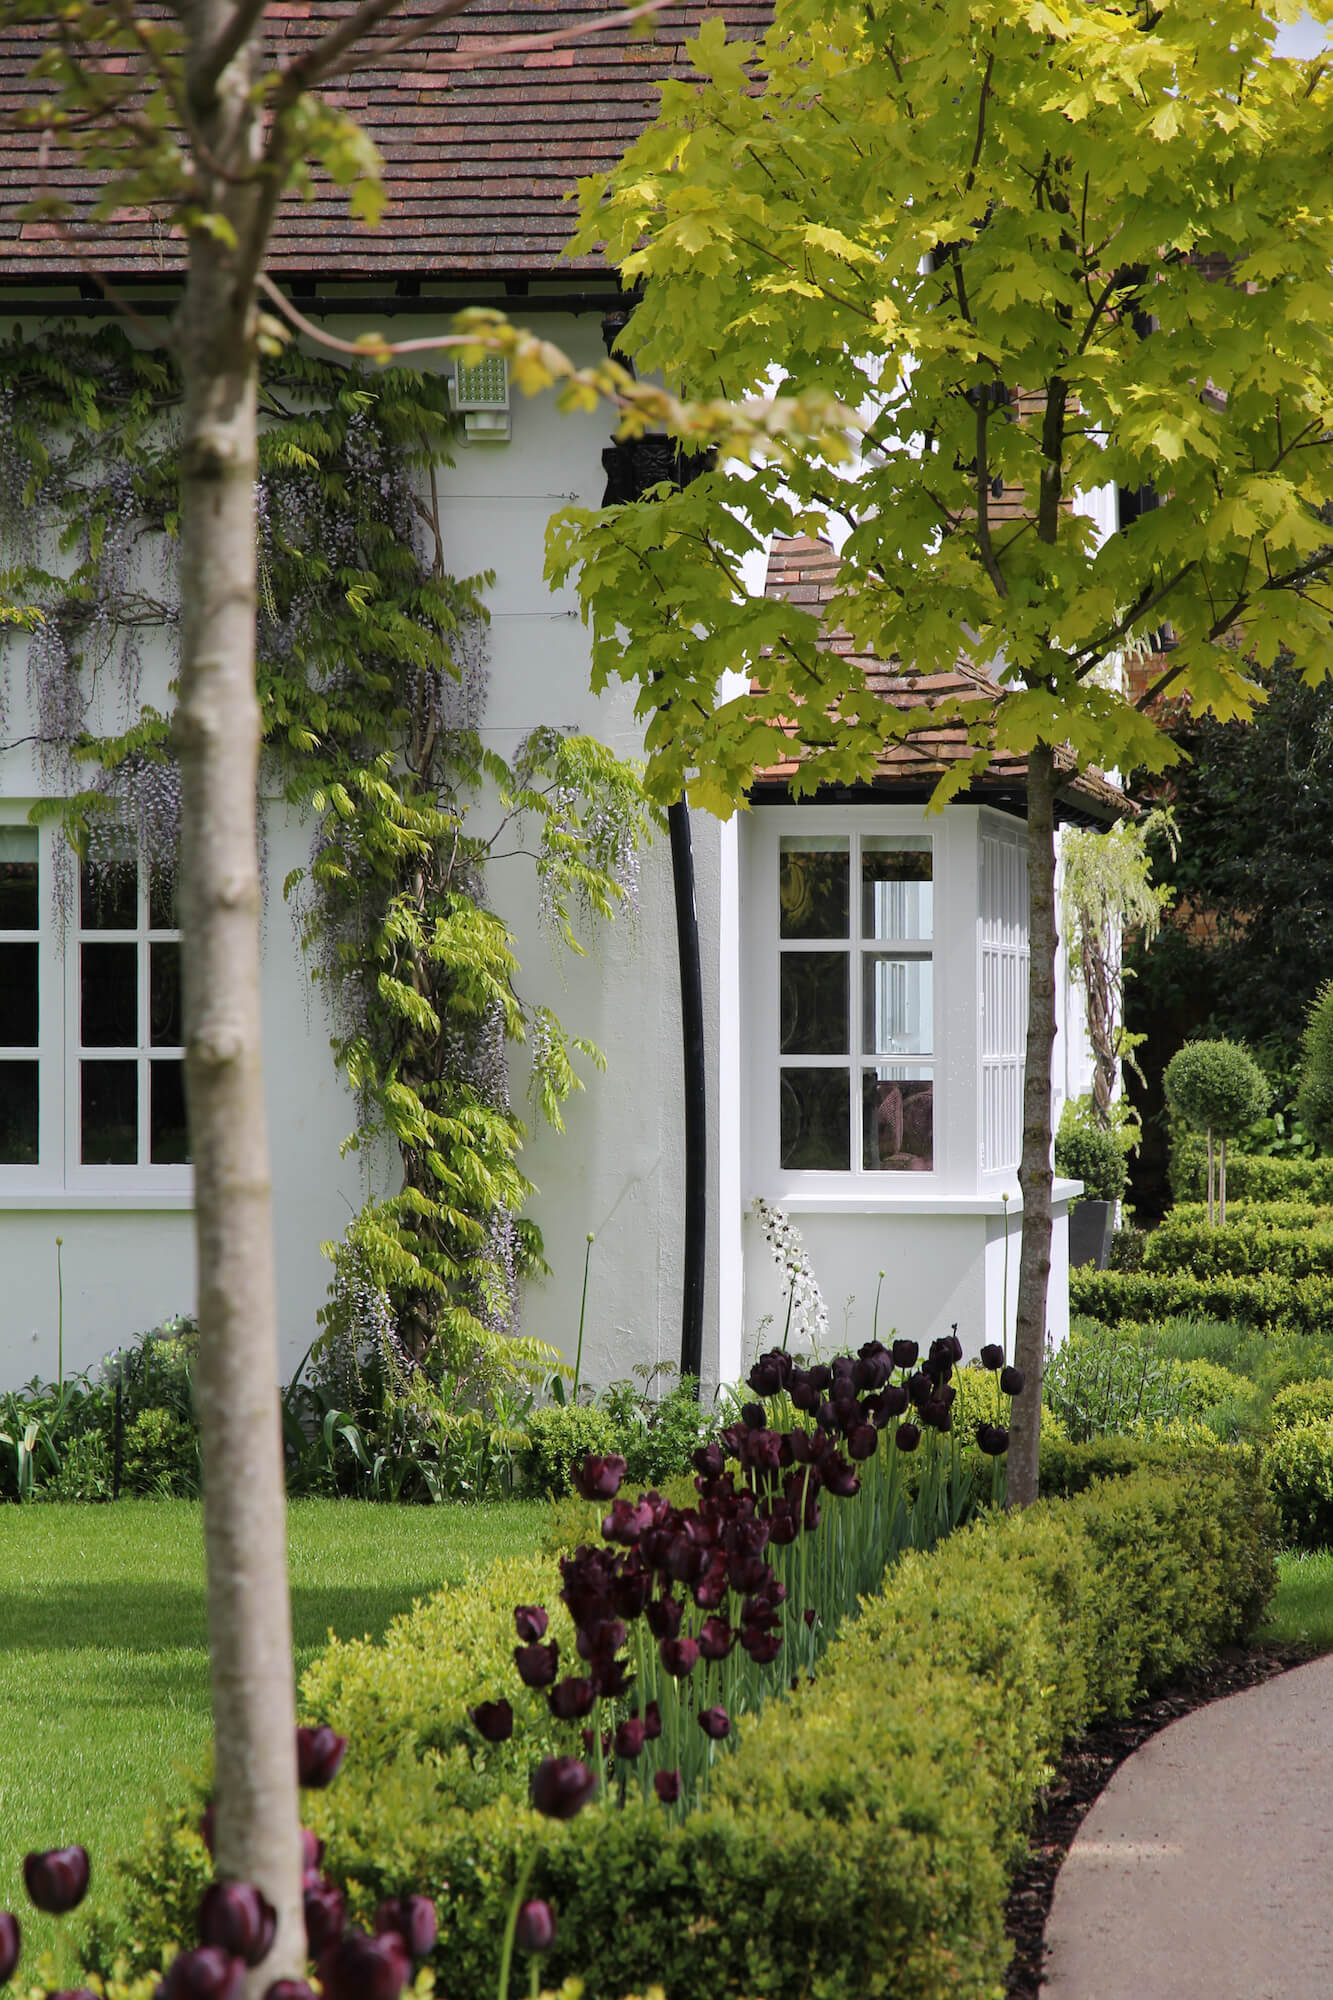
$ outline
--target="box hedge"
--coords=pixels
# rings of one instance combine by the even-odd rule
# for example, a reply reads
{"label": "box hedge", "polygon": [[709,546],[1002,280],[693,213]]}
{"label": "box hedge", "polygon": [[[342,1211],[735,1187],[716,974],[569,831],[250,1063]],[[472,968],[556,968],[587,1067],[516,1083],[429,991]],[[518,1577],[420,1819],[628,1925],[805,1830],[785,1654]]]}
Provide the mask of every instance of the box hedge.
{"label": "box hedge", "polygon": [[[1095,1481],[1073,1498],[982,1520],[925,1556],[907,1556],[830,1648],[817,1682],[764,1710],[718,1767],[707,1803],[681,1823],[633,1801],[623,1812],[590,1809],[569,1825],[541,1820],[505,1786],[483,1801],[461,1798],[446,1746],[465,1688],[446,1694],[421,1648],[420,1722],[410,1720],[410,1685],[380,1707],[370,1699],[374,1648],[306,1678],[305,1702],[338,1700],[334,1720],[362,1719],[337,1786],[311,1800],[310,1820],[329,1843],[325,1866],[347,1887],[354,1914],[365,1919],[382,1896],[412,1887],[436,1896],[442,1924],[434,1971],[444,2000],[469,2000],[492,1990],[503,1920],[520,1866],[534,1857],[531,1891],[555,1903],[561,1932],[543,1981],[579,1974],[591,2000],[662,1980],[670,2000],[763,1993],[768,2000],[936,2000],[946,1995],[999,2000],[1007,1954],[1003,1918],[1008,1873],[1021,1856],[1028,1813],[1061,1743],[1097,1712],[1121,1713],[1138,1693],[1252,1628],[1273,1585],[1267,1509],[1255,1459],[1217,1449],[1107,1483],[1097,1473],[1156,1462],[1149,1446],[1051,1447],[1066,1487]],[[152,1950],[170,1885],[161,1878],[172,1848],[197,1837],[176,1827],[139,1868],[138,1951]],[[384,1678],[398,1686],[407,1655],[402,1637],[385,1651]],[[424,1605],[404,1624],[438,1615]]]}
{"label": "box hedge", "polygon": [[[1265,1201],[1306,1201],[1321,1205],[1333,1205],[1333,1155],[1311,1159],[1247,1154],[1229,1149],[1227,1163],[1228,1207],[1233,1199]],[[1206,1154],[1203,1142],[1189,1135],[1173,1142],[1170,1168],[1171,1188],[1176,1201],[1206,1198]]]}
{"label": "box hedge", "polygon": [[1306,1334],[1333,1329],[1333,1275],[1315,1271],[1297,1279],[1266,1271],[1240,1276],[1196,1276],[1189,1272],[1115,1272],[1082,1267],[1071,1270],[1069,1279],[1070,1309],[1110,1325],[1129,1320],[1140,1324],[1179,1316],[1197,1320],[1211,1318],[1265,1329],[1279,1327]]}
{"label": "box hedge", "polygon": [[1248,1211],[1223,1227],[1210,1227],[1206,1220],[1174,1212],[1150,1235],[1145,1250],[1143,1269],[1149,1273],[1187,1272],[1200,1277],[1226,1277],[1270,1274],[1288,1279],[1300,1279],[1315,1273],[1333,1277],[1333,1227],[1325,1223],[1281,1228]]}

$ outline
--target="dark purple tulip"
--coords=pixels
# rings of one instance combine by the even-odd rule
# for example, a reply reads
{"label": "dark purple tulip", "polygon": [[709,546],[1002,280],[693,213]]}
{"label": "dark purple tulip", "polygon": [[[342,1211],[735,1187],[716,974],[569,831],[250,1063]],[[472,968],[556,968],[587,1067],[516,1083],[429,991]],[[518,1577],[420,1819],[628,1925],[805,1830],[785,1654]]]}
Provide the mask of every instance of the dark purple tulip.
{"label": "dark purple tulip", "polygon": [[950,1432],[952,1425],[951,1406],[940,1397],[932,1397],[923,1407],[920,1413],[923,1424],[941,1433]]}
{"label": "dark purple tulip", "polygon": [[205,1946],[179,1954],[168,1968],[156,1991],[155,2000],[239,2000],[243,1991],[246,1971],[244,1961],[214,1946]]}
{"label": "dark purple tulip", "polygon": [[324,1853],[324,1841],[308,1829],[302,1828],[300,1832],[302,1851],[302,1873],[318,1869],[321,1865]]}
{"label": "dark purple tulip", "polygon": [[317,2000],[314,1990],[307,1982],[300,1980],[280,1980],[272,1983],[265,1991],[262,2000]]}
{"label": "dark purple tulip", "polygon": [[902,1383],[890,1383],[880,1392],[875,1409],[875,1423],[882,1428],[893,1418],[901,1415],[906,1410],[908,1402],[907,1390]]}
{"label": "dark purple tulip", "polygon": [[724,1659],[732,1649],[736,1635],[732,1627],[724,1617],[709,1617],[704,1621],[698,1636],[699,1652],[706,1661],[713,1662]]}
{"label": "dark purple tulip", "polygon": [[891,1353],[894,1367],[903,1370],[914,1368],[919,1356],[919,1343],[914,1340],[903,1338],[896,1338],[892,1344]]}
{"label": "dark purple tulip", "polygon": [[251,1968],[260,1963],[271,1947],[276,1929],[276,1911],[255,1886],[247,1883],[215,1882],[204,1892],[199,1911],[199,1934],[201,1944],[215,1946],[232,1956],[242,1958]]}
{"label": "dark purple tulip", "polygon": [[716,1741],[724,1739],[730,1732],[730,1719],[725,1709],[719,1705],[699,1712],[697,1718],[700,1727],[710,1739]]}
{"label": "dark purple tulip", "polygon": [[659,1703],[651,1700],[645,1707],[643,1720],[646,1740],[656,1740],[660,1738],[662,1729]]}
{"label": "dark purple tulip", "polygon": [[665,1567],[673,1581],[692,1585],[702,1575],[707,1559],[706,1549],[684,1532],[671,1536],[666,1552]]}
{"label": "dark purple tulip", "polygon": [[742,1407],[741,1419],[746,1428],[752,1431],[764,1430],[767,1423],[766,1411],[760,1403],[747,1403]]}
{"label": "dark purple tulip", "polygon": [[532,1805],[546,1817],[562,1820],[572,1819],[591,1798],[597,1789],[597,1777],[581,1759],[570,1757],[547,1757],[539,1765],[532,1781]]}
{"label": "dark purple tulip", "polygon": [[816,1411],[822,1398],[822,1392],[808,1376],[793,1380],[790,1391],[791,1399],[795,1408],[808,1414]]}
{"label": "dark purple tulip", "polygon": [[538,1689],[549,1686],[555,1679],[558,1662],[558,1642],[553,1640],[549,1645],[530,1644],[514,1648],[514,1658],[519,1677],[528,1688]]}
{"label": "dark purple tulip", "polygon": [[719,1554],[714,1556],[707,1571],[693,1587],[694,1599],[699,1608],[709,1612],[717,1610],[724,1601],[728,1590],[726,1559]]}
{"label": "dark purple tulip", "polygon": [[931,1378],[923,1371],[919,1371],[911,1377],[906,1385],[909,1399],[918,1409],[923,1408],[934,1393],[935,1385]]}
{"label": "dark purple tulip", "polygon": [[90,1877],[90,1865],[87,1850],[80,1845],[41,1852],[30,1852],[24,1857],[23,1872],[27,1893],[35,1906],[47,1914],[61,1915],[77,1907],[87,1893]]}
{"label": "dark purple tulip", "polygon": [[788,1502],[783,1501],[773,1503],[769,1517],[771,1544],[778,1547],[787,1546],[794,1542],[799,1532],[799,1521],[796,1513]]}
{"label": "dark purple tulip", "polygon": [[591,1661],[613,1655],[623,1647],[627,1638],[627,1625],[620,1619],[606,1619],[595,1625],[581,1629],[577,1635],[576,1646],[579,1656],[585,1660]]}
{"label": "dark purple tulip", "polygon": [[856,1461],[865,1461],[874,1455],[878,1442],[878,1433],[874,1426],[869,1424],[858,1424],[848,1433],[847,1448],[850,1457]]}
{"label": "dark purple tulip", "polygon": [[700,1650],[696,1641],[688,1637],[663,1639],[659,1644],[659,1652],[664,1668],[675,1678],[684,1678],[692,1672],[700,1657]]}
{"label": "dark purple tulip", "polygon": [[648,1624],[653,1636],[661,1640],[675,1638],[679,1632],[683,1613],[683,1604],[669,1596],[664,1596],[649,1603],[646,1615]]}
{"label": "dark purple tulip", "polygon": [[658,1800],[667,1805],[673,1804],[679,1800],[681,1792],[681,1775],[678,1768],[671,1770],[660,1770],[654,1774],[653,1784]]}
{"label": "dark purple tulip", "polygon": [[836,1459],[822,1469],[823,1482],[828,1492],[836,1497],[852,1498],[860,1491],[860,1480],[843,1460]]}
{"label": "dark purple tulip", "polygon": [[832,1370],[827,1364],[817,1363],[808,1371],[807,1380],[821,1396],[827,1389],[832,1379]]}
{"label": "dark purple tulip", "polygon": [[589,1676],[595,1695],[612,1700],[618,1700],[626,1693],[632,1682],[632,1676],[626,1662],[602,1655],[593,1661]]}
{"label": "dark purple tulip", "polygon": [[411,1961],[406,1943],[395,1930],[372,1936],[358,1930],[350,1930],[328,1948],[318,1963],[325,2000],[396,2000],[411,1975]]}
{"label": "dark purple tulip", "polygon": [[756,1664],[769,1664],[775,1659],[782,1646],[782,1639],[779,1633],[766,1631],[759,1626],[743,1627],[740,1636],[741,1646]]}
{"label": "dark purple tulip", "polygon": [[439,1934],[435,1903],[428,1897],[418,1894],[409,1894],[383,1901],[376,1910],[375,1929],[377,1934],[395,1933],[402,1939],[412,1959],[425,1959],[434,1948]]}
{"label": "dark purple tulip", "polygon": [[1007,1451],[1009,1440],[1009,1432],[1007,1428],[983,1421],[977,1428],[977,1442],[980,1449],[984,1454],[994,1457],[1002,1455]]}
{"label": "dark purple tulip", "polygon": [[725,1461],[721,1446],[714,1440],[696,1449],[692,1456],[692,1463],[696,1471],[702,1478],[709,1480],[721,1477],[724,1469]]}
{"label": "dark purple tulip", "polygon": [[1010,1396],[1017,1396],[1023,1392],[1025,1378],[1022,1370],[1015,1366],[1011,1365],[1000,1370],[999,1385],[1002,1392]]}
{"label": "dark purple tulip", "polygon": [[778,1393],[783,1385],[784,1375],[777,1356],[766,1355],[754,1364],[747,1378],[748,1384],[758,1397],[769,1397]]}
{"label": "dark purple tulip", "polygon": [[980,1358],[983,1368],[990,1371],[996,1371],[1004,1366],[1004,1349],[999,1343],[987,1343],[980,1348]]}
{"label": "dark purple tulip", "polygon": [[613,1499],[621,1486],[627,1470],[627,1461],[617,1453],[600,1456],[589,1454],[574,1475],[574,1483],[581,1496],[590,1501]]}
{"label": "dark purple tulip", "polygon": [[555,1916],[549,1903],[539,1898],[522,1903],[517,1914],[515,1933],[515,1942],[519,1950],[532,1955],[544,1954],[553,1946],[556,1934]]}
{"label": "dark purple tulip", "polygon": [[895,1441],[898,1448],[905,1453],[915,1452],[921,1441],[921,1430],[916,1424],[908,1422],[899,1425],[895,1434]]}
{"label": "dark purple tulip", "polygon": [[597,1697],[590,1679],[569,1677],[555,1684],[548,1694],[548,1701],[552,1714],[557,1720],[566,1721],[580,1719],[591,1713]]}
{"label": "dark purple tulip", "polygon": [[605,1540],[628,1547],[637,1543],[642,1533],[652,1526],[652,1510],[642,1501],[636,1504],[622,1498],[617,1498],[602,1522],[602,1533]]}
{"label": "dark purple tulip", "polygon": [[629,1760],[635,1759],[641,1754],[647,1734],[645,1722],[636,1717],[631,1717],[621,1722],[615,1732],[613,1748],[615,1756]]}
{"label": "dark purple tulip", "polygon": [[306,1788],[323,1789],[330,1784],[340,1768],[347,1746],[347,1738],[335,1732],[331,1725],[326,1724],[315,1727],[298,1727],[296,1734],[299,1785]]}
{"label": "dark purple tulip", "polygon": [[0,1985],[4,1985],[12,1976],[19,1962],[21,1950],[21,1929],[17,1918],[11,1912],[0,1912]]}
{"label": "dark purple tulip", "polygon": [[341,1934],[345,1925],[345,1900],[342,1890],[335,1885],[317,1879],[305,1887],[303,1898],[303,1914],[310,1957],[318,1959]]}
{"label": "dark purple tulip", "polygon": [[508,1740],[512,1737],[514,1720],[512,1707],[508,1700],[502,1698],[492,1702],[482,1702],[469,1711],[472,1720],[479,1733],[487,1742],[496,1743]]}
{"label": "dark purple tulip", "polygon": [[514,1618],[517,1636],[525,1644],[534,1644],[544,1639],[548,1626],[548,1614],[545,1607],[538,1605],[514,1607]]}
{"label": "dark purple tulip", "polygon": [[[595,1753],[597,1738],[596,1732],[591,1728],[584,1728],[581,1733],[582,1742],[585,1756],[590,1756]],[[612,1745],[612,1731],[604,1730],[601,1735],[601,1748],[603,1757],[610,1755]]]}
{"label": "dark purple tulip", "polygon": [[57,1989],[46,1996],[48,2000],[98,2000],[98,1996],[89,1988],[77,1988],[75,1989]]}

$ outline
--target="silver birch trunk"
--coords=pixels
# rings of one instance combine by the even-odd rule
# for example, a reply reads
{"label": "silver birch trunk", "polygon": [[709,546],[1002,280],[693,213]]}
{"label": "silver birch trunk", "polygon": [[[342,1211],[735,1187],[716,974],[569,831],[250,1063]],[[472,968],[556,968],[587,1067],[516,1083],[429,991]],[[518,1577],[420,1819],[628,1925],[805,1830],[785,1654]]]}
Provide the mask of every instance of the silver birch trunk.
{"label": "silver birch trunk", "polygon": [[1052,1055],[1055,1032],[1055,965],[1057,942],[1055,888],[1054,751],[1041,743],[1028,756],[1029,1006],[1025,1062],[1023,1139],[1019,1179],[1023,1200],[1014,1357],[1025,1378],[1024,1392],[1013,1402],[1007,1470],[1007,1500],[1012,1507],[1028,1506],[1038,1496],[1041,1384],[1045,1352],[1052,1224],[1051,1109]]}
{"label": "silver birch trunk", "polygon": [[[269,1167],[260,1045],[259,888],[256,811],[260,717],[255,685],[257,354],[253,286],[236,281],[228,248],[195,230],[178,332],[184,387],[180,552],[181,653],[176,732],[182,787],[180,890],[187,1090],[195,1180],[200,1342],[196,1392],[203,1476],[207,1595],[216,1767],[216,1858],[220,1877],[256,1883],[279,1914],[275,1946],[248,1982],[257,1995],[275,1979],[304,1976],[294,1709]],[[247,91],[259,54],[252,40],[213,86],[198,76],[197,54],[212,44],[230,10],[215,0],[198,0],[191,13],[187,84],[196,125],[213,159],[243,168],[254,154],[254,118]],[[228,216],[243,240],[256,189],[201,170],[205,207]]]}

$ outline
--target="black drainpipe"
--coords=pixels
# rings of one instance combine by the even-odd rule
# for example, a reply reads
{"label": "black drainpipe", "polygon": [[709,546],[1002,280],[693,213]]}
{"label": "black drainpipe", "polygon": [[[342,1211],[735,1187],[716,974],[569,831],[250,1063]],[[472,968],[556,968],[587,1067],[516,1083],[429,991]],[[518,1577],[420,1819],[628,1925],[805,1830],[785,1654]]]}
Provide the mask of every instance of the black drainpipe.
{"label": "black drainpipe", "polygon": [[[698,1381],[702,1372],[707,1220],[707,1093],[702,978],[690,818],[687,802],[683,796],[668,808],[681,1000],[684,1101],[684,1211],[680,1372]],[[681,487],[712,465],[712,454],[685,458],[673,440],[658,434],[610,445],[602,454],[607,480],[603,506],[637,501],[651,486],[667,481]],[[608,354],[629,316],[629,308],[604,315],[601,327]]]}

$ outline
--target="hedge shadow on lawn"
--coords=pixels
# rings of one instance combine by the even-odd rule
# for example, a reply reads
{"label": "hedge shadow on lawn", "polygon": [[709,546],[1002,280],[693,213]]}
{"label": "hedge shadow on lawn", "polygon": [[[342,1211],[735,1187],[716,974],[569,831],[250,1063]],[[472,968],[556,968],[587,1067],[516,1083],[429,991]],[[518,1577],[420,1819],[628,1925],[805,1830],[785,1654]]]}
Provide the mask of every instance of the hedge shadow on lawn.
{"label": "hedge shadow on lawn", "polygon": [[[0,1590],[0,1655],[15,1652],[44,1653],[90,1649],[144,1653],[207,1646],[205,1595],[202,1587],[165,1582],[143,1584],[87,1582],[19,1590]],[[439,1577],[428,1577],[387,1586],[299,1585],[292,1590],[293,1641],[298,1650],[324,1646],[331,1629],[343,1638],[382,1637],[392,1619],[438,1588]]]}

